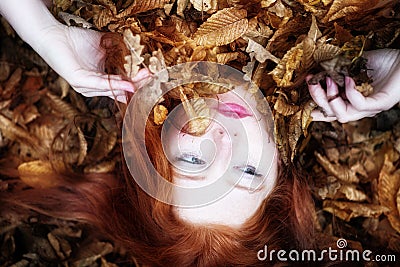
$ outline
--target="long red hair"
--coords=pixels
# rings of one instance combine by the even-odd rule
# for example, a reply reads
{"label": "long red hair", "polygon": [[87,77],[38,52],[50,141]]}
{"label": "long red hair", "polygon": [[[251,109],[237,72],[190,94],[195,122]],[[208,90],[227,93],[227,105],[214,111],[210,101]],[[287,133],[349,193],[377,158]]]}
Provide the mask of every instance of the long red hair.
{"label": "long red hair", "polygon": [[[271,265],[271,262],[260,262],[257,257],[257,252],[267,244],[269,250],[313,248],[313,206],[311,196],[305,180],[294,165],[284,166],[280,162],[280,170],[275,187],[256,212],[240,229],[219,225],[195,226],[185,222],[177,217],[172,206],[159,202],[148,195],[138,186],[130,175],[122,157],[116,173],[83,175],[77,174],[60,174],[61,183],[56,187],[44,189],[29,188],[8,194],[0,195],[0,208],[5,208],[11,204],[33,209],[44,214],[61,218],[84,221],[103,231],[109,238],[125,247],[139,263],[152,266],[248,266]],[[163,152],[161,141],[161,128],[148,120],[146,127],[146,147],[153,164],[161,176],[171,179],[172,175],[171,167]],[[122,74],[123,56],[126,52],[120,37],[116,35],[105,35],[105,43],[108,53],[106,64],[109,72]],[[152,180],[151,173],[146,171],[146,166],[138,147],[133,146],[132,149],[137,167],[142,169],[146,179]],[[15,179],[15,184],[23,183]]]}

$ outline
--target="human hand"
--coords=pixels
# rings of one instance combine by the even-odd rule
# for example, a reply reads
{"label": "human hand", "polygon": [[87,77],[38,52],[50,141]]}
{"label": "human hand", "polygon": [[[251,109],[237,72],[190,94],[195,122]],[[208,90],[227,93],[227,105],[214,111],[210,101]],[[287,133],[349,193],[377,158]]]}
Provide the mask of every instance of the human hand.
{"label": "human hand", "polygon": [[140,87],[149,75],[148,71],[142,68],[132,81],[123,80],[120,75],[109,75],[104,73],[104,62],[105,53],[104,49],[100,47],[102,33],[91,30],[74,27],[68,27],[61,24],[47,30],[36,49],[39,54],[59,75],[66,79],[71,86],[78,92],[88,97],[99,96],[107,96],[112,98],[116,97],[118,101],[125,102],[125,91],[134,92],[136,88]]}
{"label": "human hand", "polygon": [[[337,84],[329,77],[326,78],[327,90],[323,89],[321,84],[311,85],[308,84],[309,91],[313,99],[320,108],[319,110],[314,110],[311,115],[314,121],[332,121],[337,120],[342,123],[358,120],[365,117],[371,117],[385,110],[388,110],[400,101],[400,50],[383,49],[364,52],[364,56],[367,60],[368,75],[372,77],[373,81],[374,93],[368,97],[364,97],[360,92],[356,90],[354,80],[349,77],[345,77],[345,92],[346,100],[339,96],[339,90]],[[310,75],[305,78],[307,82],[313,77]]]}
{"label": "human hand", "polygon": [[105,56],[105,52],[100,46],[100,41],[103,34],[92,30],[73,27],[68,27],[58,22],[50,12],[44,3],[49,1],[35,0],[0,0],[0,15],[6,18],[22,39],[26,42],[61,76],[78,92],[88,97],[97,96],[104,96],[115,97],[119,101],[125,102],[125,91],[133,92],[137,87],[141,87],[140,81],[145,80],[149,73],[147,70],[141,70],[135,78],[131,81],[123,80],[119,75],[108,75],[104,73],[103,60]]}

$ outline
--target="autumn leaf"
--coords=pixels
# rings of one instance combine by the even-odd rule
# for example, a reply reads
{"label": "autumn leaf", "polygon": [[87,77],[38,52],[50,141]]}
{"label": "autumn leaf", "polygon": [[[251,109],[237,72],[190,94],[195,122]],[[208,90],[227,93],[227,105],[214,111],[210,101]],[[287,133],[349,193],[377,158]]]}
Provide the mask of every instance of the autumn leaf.
{"label": "autumn leaf", "polygon": [[400,186],[400,171],[395,169],[396,168],[390,160],[389,156],[385,154],[385,160],[380,173],[379,176],[378,193],[380,204],[388,208],[389,209],[388,216],[389,221],[394,229],[398,232],[400,232],[400,216],[397,207],[397,194],[399,190]]}
{"label": "autumn leaf", "polygon": [[187,115],[189,120],[186,126],[185,124],[185,129],[189,134],[196,135],[200,135],[204,133],[208,127],[211,122],[211,117],[210,110],[207,105],[204,99],[200,97],[195,95],[194,98],[189,100],[181,88],[180,91],[180,95],[183,106]]}
{"label": "autumn leaf", "polygon": [[275,81],[279,87],[288,87],[293,84],[292,79],[294,71],[300,66],[301,61],[303,54],[303,43],[299,43],[299,44],[289,50],[284,56],[276,67],[270,73]]}
{"label": "autumn leaf", "polygon": [[243,35],[246,31],[248,26],[247,11],[243,9],[229,8],[225,8],[212,15],[209,19],[201,25],[195,33],[193,37],[197,45],[210,46],[219,46],[231,43],[232,42]]}
{"label": "autumn leaf", "polygon": [[379,2],[379,0],[335,0],[332,4],[328,12],[322,21],[325,23],[329,21],[337,20],[346,16],[351,19],[352,15],[356,15],[357,18],[360,12],[366,11],[376,6]]}
{"label": "autumn leaf", "polygon": [[364,204],[352,202],[337,201],[325,200],[323,203],[323,209],[333,214],[342,220],[349,221],[353,218],[360,217],[360,216],[365,217],[370,217],[377,218],[382,214],[389,211],[389,209],[383,206],[374,204]]}
{"label": "autumn leaf", "polygon": [[[28,185],[37,188],[47,188],[55,186],[61,182],[57,175],[56,171],[62,171],[64,168],[62,161],[55,165],[48,161],[36,160],[38,161],[34,161],[23,163],[18,166],[18,170],[21,180]],[[56,166],[56,170],[53,168]]]}
{"label": "autumn leaf", "polygon": [[124,31],[124,42],[128,48],[131,54],[125,57],[126,62],[124,65],[127,75],[133,79],[135,77],[139,70],[139,66],[144,60],[142,56],[141,58],[142,49],[143,51],[144,46],[140,44],[140,36],[138,35],[133,35],[132,31],[131,30],[128,30]]}
{"label": "autumn leaf", "polygon": [[206,12],[210,14],[215,13],[213,12],[217,11],[218,5],[218,1],[216,0],[190,0],[190,1],[195,9],[202,12]]}
{"label": "autumn leaf", "polygon": [[154,118],[154,123],[157,125],[161,125],[166,120],[168,113],[168,111],[166,107],[162,105],[156,105],[153,110]]}

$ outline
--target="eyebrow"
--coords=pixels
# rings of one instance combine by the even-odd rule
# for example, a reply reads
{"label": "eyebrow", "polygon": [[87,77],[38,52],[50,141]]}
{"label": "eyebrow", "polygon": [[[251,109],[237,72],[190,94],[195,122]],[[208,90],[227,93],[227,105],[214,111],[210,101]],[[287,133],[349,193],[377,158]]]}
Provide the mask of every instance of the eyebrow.
{"label": "eyebrow", "polygon": [[173,175],[175,175],[179,178],[188,179],[186,180],[200,181],[205,180],[206,177],[204,176],[188,175],[175,171],[173,171]]}
{"label": "eyebrow", "polygon": [[240,189],[240,190],[244,190],[252,193],[258,192],[264,189],[265,186],[264,185],[260,186],[255,189],[252,190],[251,188],[244,186],[241,185],[237,183],[237,184],[234,185],[234,187]]}

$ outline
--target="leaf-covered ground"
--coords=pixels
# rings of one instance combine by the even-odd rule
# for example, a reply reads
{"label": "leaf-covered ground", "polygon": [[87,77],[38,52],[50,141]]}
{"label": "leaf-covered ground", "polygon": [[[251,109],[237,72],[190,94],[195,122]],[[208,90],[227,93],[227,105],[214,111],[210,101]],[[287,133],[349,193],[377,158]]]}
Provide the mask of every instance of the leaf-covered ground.
{"label": "leaf-covered ground", "polygon": [[[204,60],[226,64],[241,70],[256,83],[265,94],[274,114],[277,141],[281,154],[287,162],[293,161],[306,170],[316,207],[315,218],[322,244],[335,246],[339,237],[347,239],[350,248],[371,250],[377,254],[389,254],[400,253],[400,117],[400,108],[396,107],[375,117],[345,124],[311,122],[310,113],[316,106],[309,96],[304,80],[305,74],[329,75],[339,83],[351,63],[359,59],[360,51],[381,48],[400,48],[400,5],[398,1],[358,0],[267,0],[261,1],[217,0],[145,0],[141,1],[99,0],[54,0],[53,13],[66,24],[120,33],[132,32],[137,43],[145,66],[152,70],[158,67],[149,59],[154,56],[168,66],[186,62]],[[22,190],[13,181],[20,178],[29,186],[49,187],[58,181],[39,177],[50,177],[54,167],[65,168],[64,163],[80,173],[100,173],[113,171],[119,154],[120,132],[113,116],[113,102],[109,99],[97,98],[87,99],[75,93],[63,79],[58,76],[25,44],[18,37],[2,18],[0,36],[0,191]],[[9,209],[1,211],[0,224],[0,266],[128,266],[124,251],[95,233],[90,227],[76,222],[68,222],[32,213],[28,214]],[[359,79],[360,90],[371,89],[368,78]],[[329,67],[337,62],[346,67],[345,72]],[[215,93],[215,87],[209,87],[205,93]],[[131,63],[132,76],[138,67]],[[376,262],[365,266],[379,266]]]}

